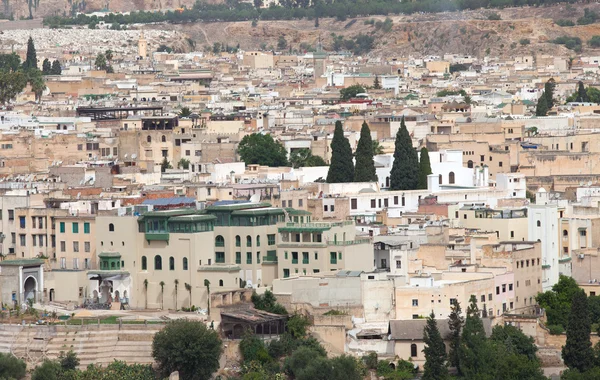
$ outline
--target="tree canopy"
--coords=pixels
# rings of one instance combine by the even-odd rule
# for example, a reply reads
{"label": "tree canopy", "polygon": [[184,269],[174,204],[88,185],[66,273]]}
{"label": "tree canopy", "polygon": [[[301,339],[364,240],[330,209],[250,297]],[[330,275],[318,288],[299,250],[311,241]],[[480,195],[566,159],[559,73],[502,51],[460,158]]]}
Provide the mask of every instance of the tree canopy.
{"label": "tree canopy", "polygon": [[238,146],[238,152],[240,156],[240,159],[246,163],[246,165],[255,164],[273,167],[288,166],[287,153],[282,144],[274,140],[270,134],[265,134],[256,133],[244,136]]}
{"label": "tree canopy", "polygon": [[377,176],[373,158],[373,143],[369,127],[365,120],[362,125],[360,137],[355,154],[356,162],[354,173],[354,182],[377,182]]}
{"label": "tree canopy", "polygon": [[417,189],[427,189],[427,176],[433,173],[432,172],[429,155],[427,147],[423,147],[420,151],[419,168],[419,176]]}
{"label": "tree canopy", "polygon": [[168,324],[161,330],[155,334],[152,345],[152,355],[158,364],[160,372],[165,376],[169,376],[172,372],[178,371],[182,380],[208,380],[219,367],[219,361],[222,351],[222,342],[215,330],[208,329],[202,321],[182,320],[176,320]]}
{"label": "tree canopy", "polygon": [[564,362],[569,368],[578,370],[583,373],[594,366],[594,357],[592,349],[592,344],[590,339],[591,329],[587,297],[583,290],[578,290],[573,296],[571,302],[571,309],[568,319],[566,344],[562,349],[562,355]]}
{"label": "tree canopy", "polygon": [[251,299],[256,309],[263,310],[271,313],[283,315],[287,314],[287,310],[279,303],[278,303],[276,298],[272,292],[267,289],[264,294],[260,295],[255,292],[252,294]]}
{"label": "tree canopy", "polygon": [[552,288],[552,290],[541,293],[536,296],[536,300],[540,307],[544,308],[545,310],[548,325],[558,325],[565,329],[568,324],[569,316],[571,309],[571,301],[573,297],[580,289],[575,280],[571,277],[560,275],[559,280]]}
{"label": "tree canopy", "polygon": [[340,98],[343,100],[348,100],[352,98],[356,97],[357,94],[363,93],[365,92],[365,88],[359,84],[355,84],[340,90]]}
{"label": "tree canopy", "polygon": [[323,166],[327,166],[326,162],[322,157],[313,155],[310,149],[306,148],[301,149],[297,149],[292,151],[289,160],[293,168],[308,167]]}
{"label": "tree canopy", "polygon": [[394,160],[390,175],[390,186],[391,190],[414,190],[418,188],[419,174],[419,166],[417,153],[412,144],[412,140],[409,134],[403,116],[400,127],[397,133],[395,143]]}
{"label": "tree canopy", "polygon": [[30,36],[27,43],[27,48],[26,59],[23,64],[23,68],[26,70],[35,69],[37,69],[37,56],[35,47],[34,42],[31,36]]}
{"label": "tree canopy", "polygon": [[337,183],[352,182],[354,179],[354,167],[352,157],[352,151],[348,139],[345,137],[341,121],[336,121],[334,133],[331,145],[331,149],[332,155],[327,177],[327,183]]}
{"label": "tree canopy", "polygon": [[446,349],[443,339],[437,326],[434,312],[432,311],[427,319],[427,324],[424,330],[424,335],[423,339],[425,344],[424,352],[426,360],[424,367],[423,380],[444,380],[449,378]]}

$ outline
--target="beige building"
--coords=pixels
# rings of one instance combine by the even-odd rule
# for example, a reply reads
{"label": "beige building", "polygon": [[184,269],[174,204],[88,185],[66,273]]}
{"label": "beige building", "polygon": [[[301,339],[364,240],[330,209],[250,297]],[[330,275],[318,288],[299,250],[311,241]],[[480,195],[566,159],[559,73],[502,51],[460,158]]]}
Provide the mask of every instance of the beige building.
{"label": "beige building", "polygon": [[528,220],[527,215],[528,211],[526,208],[518,209],[491,209],[483,207],[473,206],[464,206],[458,212],[458,222],[460,226],[468,229],[477,229],[481,231],[491,232],[495,232],[497,237],[501,241],[523,241],[528,239]]}
{"label": "beige building", "polygon": [[95,228],[95,216],[91,215],[86,215],[72,216],[54,216],[54,220],[56,239],[56,263],[55,265],[57,269],[82,270],[92,269],[96,261]]}

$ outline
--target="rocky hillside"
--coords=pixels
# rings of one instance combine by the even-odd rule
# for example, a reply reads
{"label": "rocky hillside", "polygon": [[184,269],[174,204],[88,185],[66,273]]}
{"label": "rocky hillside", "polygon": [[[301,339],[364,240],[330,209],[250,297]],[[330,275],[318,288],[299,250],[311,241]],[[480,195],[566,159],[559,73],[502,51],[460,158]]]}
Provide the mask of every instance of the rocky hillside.
{"label": "rocky hillside", "polygon": [[[494,11],[488,10],[406,16],[389,16],[394,21],[390,31],[384,31],[364,22],[371,19],[384,21],[386,17],[372,17],[341,21],[330,19],[319,19],[319,27],[315,27],[314,20],[274,21],[260,21],[253,27],[250,22],[199,23],[180,25],[155,25],[151,28],[174,29],[188,34],[196,43],[196,48],[201,49],[203,45],[211,45],[216,42],[233,46],[239,43],[243,49],[258,49],[261,45],[276,48],[279,36],[283,35],[292,48],[301,50],[301,44],[315,46],[320,37],[325,48],[330,50],[333,45],[334,35],[352,38],[362,33],[374,37],[374,48],[369,55],[404,56],[411,54],[420,55],[440,55],[446,53],[455,53],[481,56],[490,55],[511,55],[539,53],[569,56],[578,55],[575,51],[549,41],[562,36],[579,37],[582,41],[582,49],[588,53],[591,49],[586,43],[593,35],[600,35],[600,23],[567,27],[557,26],[554,21],[558,19],[568,19],[575,21],[583,15],[583,7],[552,6],[536,8],[516,8]],[[500,20],[491,21],[487,18],[493,12],[500,14]],[[600,4],[585,5],[600,14]]]}

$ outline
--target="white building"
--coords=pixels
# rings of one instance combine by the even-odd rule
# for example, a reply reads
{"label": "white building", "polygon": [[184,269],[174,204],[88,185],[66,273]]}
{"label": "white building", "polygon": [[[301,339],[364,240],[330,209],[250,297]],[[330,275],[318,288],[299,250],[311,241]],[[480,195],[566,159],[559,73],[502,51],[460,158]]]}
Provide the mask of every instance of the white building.
{"label": "white building", "polygon": [[541,241],[542,268],[543,272],[542,287],[543,291],[550,290],[552,286],[558,282],[560,270],[559,261],[561,257],[559,240],[559,230],[558,207],[557,203],[550,203],[548,199],[548,194],[544,188],[540,188],[536,195],[536,204],[533,204],[528,207],[528,241]]}

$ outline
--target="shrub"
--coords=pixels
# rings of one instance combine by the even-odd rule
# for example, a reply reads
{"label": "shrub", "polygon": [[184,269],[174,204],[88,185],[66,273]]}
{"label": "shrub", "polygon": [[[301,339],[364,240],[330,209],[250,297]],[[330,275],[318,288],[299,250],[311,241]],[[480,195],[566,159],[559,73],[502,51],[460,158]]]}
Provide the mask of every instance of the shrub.
{"label": "shrub", "polygon": [[16,357],[11,354],[6,354],[0,353],[0,379],[20,379],[24,377],[26,373],[26,365],[24,361]]}
{"label": "shrub", "polygon": [[573,21],[566,19],[559,19],[554,22],[558,25],[562,27],[566,27],[575,26],[575,24]]}
{"label": "shrub", "polygon": [[549,325],[548,328],[551,335],[559,335],[565,332],[564,328],[561,325]]}
{"label": "shrub", "polygon": [[501,20],[501,16],[497,13],[494,12],[494,13],[489,14],[488,16],[488,20]]}
{"label": "shrub", "polygon": [[588,42],[588,44],[592,47],[596,47],[594,48],[600,47],[600,35],[594,35],[596,36],[592,36],[592,37]]}
{"label": "shrub", "polygon": [[519,43],[523,46],[528,45],[530,44],[530,40],[526,38],[522,38],[524,39],[520,39]]}

